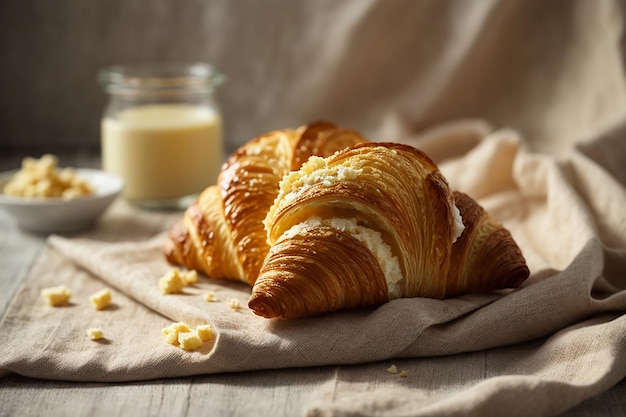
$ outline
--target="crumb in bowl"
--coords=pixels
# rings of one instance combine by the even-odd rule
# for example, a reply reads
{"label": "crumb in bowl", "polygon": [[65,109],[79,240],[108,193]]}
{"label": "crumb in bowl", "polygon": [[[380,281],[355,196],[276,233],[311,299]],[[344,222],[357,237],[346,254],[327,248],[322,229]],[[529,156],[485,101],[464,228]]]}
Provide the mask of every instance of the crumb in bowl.
{"label": "crumb in bowl", "polygon": [[78,176],[72,168],[68,167],[61,169],[58,168],[58,158],[51,154],[45,154],[39,159],[27,157],[22,160],[22,165],[20,170],[14,174],[10,181],[5,185],[2,191],[5,195],[15,197],[42,198],[61,198],[67,200],[92,195],[94,191],[93,187],[86,181]]}

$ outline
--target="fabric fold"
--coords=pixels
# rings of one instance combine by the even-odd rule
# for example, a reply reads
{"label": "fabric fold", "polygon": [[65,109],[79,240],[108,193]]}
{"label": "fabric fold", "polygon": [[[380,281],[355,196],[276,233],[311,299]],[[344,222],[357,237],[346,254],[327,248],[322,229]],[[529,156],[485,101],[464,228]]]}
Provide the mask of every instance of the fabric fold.
{"label": "fabric fold", "polygon": [[[109,356],[99,356],[75,369],[74,349],[66,349],[79,339],[81,322],[86,329],[89,323],[83,314],[89,308],[84,301],[60,310],[41,305],[37,299],[28,302],[57,325],[43,350],[15,350],[16,355],[2,365],[12,371],[38,377],[77,380],[120,380],[178,376],[208,373],[363,363],[392,359],[448,355],[490,349],[529,341],[546,336],[586,318],[603,312],[626,310],[626,292],[622,282],[618,292],[605,296],[607,287],[598,284],[606,267],[613,269],[626,268],[626,263],[605,265],[605,261],[623,262],[623,256],[608,255],[599,242],[590,241],[566,270],[545,277],[518,290],[487,294],[471,294],[445,300],[419,298],[394,300],[378,308],[344,311],[319,317],[287,321],[267,320],[254,315],[245,305],[250,293],[249,287],[239,283],[216,281],[202,278],[198,284],[186,288],[184,294],[162,295],[157,284],[158,280],[170,267],[160,256],[161,236],[143,243],[105,243],[83,239],[50,238],[49,256],[62,266],[61,272],[78,271],[76,286],[90,280],[93,287],[107,285],[128,298],[127,303],[142,311],[143,320],[134,322],[132,314],[124,320],[109,322],[110,344],[98,345],[116,353]],[[160,331],[169,321],[185,321],[192,326],[208,323],[215,329],[216,337],[199,352],[186,352],[165,344]],[[108,360],[126,356],[126,351],[137,348],[153,357],[149,361],[141,360],[119,369]],[[189,366],[162,369],[156,375],[151,366],[155,360],[163,368],[163,360],[168,357],[188,362]],[[208,291],[215,292],[217,301],[208,303],[201,296]],[[227,304],[232,299],[238,300],[243,307],[234,311]],[[115,318],[123,307],[102,313]],[[131,344],[126,332],[134,333],[137,346]],[[72,364],[66,368],[54,368],[58,363]],[[42,369],[51,369],[50,374],[39,374]],[[72,336],[66,332],[72,327],[76,327]]]}
{"label": "fabric fold", "polygon": [[[509,230],[522,249],[532,276],[518,290],[505,290],[488,294],[468,294],[444,300],[422,298],[396,299],[377,308],[347,310],[316,317],[285,321],[263,319],[246,308],[251,288],[240,282],[213,280],[203,276],[180,294],[161,294],[157,281],[172,268],[161,255],[164,233],[143,241],[107,242],[92,238],[66,238],[53,235],[0,323],[0,332],[11,335],[0,350],[0,370],[37,378],[80,381],[125,381],[255,370],[361,364],[353,372],[347,382],[335,381],[329,393],[323,389],[313,395],[308,410],[310,415],[357,415],[368,410],[415,411],[413,415],[450,415],[451,410],[509,410],[510,403],[522,411],[530,402],[539,415],[553,415],[609,388],[626,375],[625,323],[626,297],[626,193],[620,178],[586,155],[607,155],[587,144],[583,153],[576,149],[563,161],[528,152],[520,135],[512,130],[485,131],[486,137],[476,137],[483,127],[470,123],[464,135],[462,125],[430,132],[425,143],[438,145],[447,158],[439,165],[453,188],[477,196],[480,203]],[[192,326],[209,323],[216,334],[197,351],[185,351],[166,343],[160,329],[180,320]],[[474,373],[458,380],[458,394],[442,399],[422,385],[424,378],[409,378],[421,372],[432,372],[436,363],[449,371]],[[388,374],[384,367],[392,361],[407,367],[408,384],[384,388],[374,394],[349,381],[369,371],[379,376],[364,384],[373,389]],[[61,284],[68,286],[75,293],[69,306],[58,308],[47,306],[39,294],[42,288]],[[87,296],[105,287],[113,288],[113,305],[102,311],[92,309]],[[100,343],[89,340],[84,334],[86,327],[101,326],[106,336]],[[446,138],[454,143],[475,144],[468,153],[444,151]],[[497,358],[495,369],[478,369],[482,355]],[[537,386],[551,395],[569,399],[550,403]],[[203,295],[213,291],[216,301],[206,302]],[[230,301],[235,299],[242,308],[232,309]],[[439,372],[432,380],[446,384]],[[393,402],[384,399],[393,392]]]}
{"label": "fabric fold", "polygon": [[[312,397],[306,409],[306,416],[326,416],[385,415],[386,411],[393,411],[388,415],[401,415],[438,417],[499,415],[516,416],[536,415],[541,416],[557,415],[608,389],[621,380],[626,370],[623,351],[626,347],[626,317],[613,314],[602,314],[561,330],[544,341],[452,357],[445,357],[428,360],[398,361],[373,364],[361,372],[370,382],[356,386],[338,376],[331,386],[326,386]],[[407,372],[407,379],[389,386],[382,383],[394,377],[385,371],[390,362]],[[438,388],[449,385],[453,374],[454,390],[441,395]],[[486,369],[483,364],[487,355],[495,366]]]}

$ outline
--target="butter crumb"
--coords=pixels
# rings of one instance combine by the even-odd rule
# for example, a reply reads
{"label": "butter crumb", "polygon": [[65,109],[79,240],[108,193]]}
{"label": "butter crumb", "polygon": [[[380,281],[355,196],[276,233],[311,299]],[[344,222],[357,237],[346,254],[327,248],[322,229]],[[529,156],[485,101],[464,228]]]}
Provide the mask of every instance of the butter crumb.
{"label": "butter crumb", "polygon": [[58,286],[46,288],[41,291],[41,295],[45,298],[49,305],[54,307],[59,306],[66,305],[71,297],[72,293],[68,288],[63,285]]}
{"label": "butter crumb", "polygon": [[179,345],[182,349],[189,350],[194,350],[200,347],[203,341],[198,335],[197,333],[193,331],[185,332],[178,333],[178,341]]}
{"label": "butter crumb", "polygon": [[2,192],[7,195],[16,197],[43,198],[61,198],[67,200],[81,197],[93,194],[95,190],[84,179],[80,178],[72,168],[68,168],[58,169],[58,159],[55,155],[49,154],[45,154],[39,159],[27,157],[22,160],[22,166],[20,170],[14,174],[8,183],[3,187]]}
{"label": "butter crumb", "polygon": [[182,322],[178,322],[172,324],[166,328],[162,329],[162,333],[165,335],[175,332],[189,332],[190,330],[189,326],[186,323]]}
{"label": "butter crumb", "polygon": [[208,325],[201,325],[196,327],[196,332],[198,336],[203,340],[201,341],[205,341],[212,337],[213,333],[212,328]]}
{"label": "butter crumb", "polygon": [[158,284],[160,289],[163,294],[171,294],[178,293],[182,292],[184,285],[183,281],[180,275],[180,271],[176,268],[174,268],[171,270],[162,277],[160,279]]}
{"label": "butter crumb", "polygon": [[391,365],[388,369],[387,367],[387,372],[391,374],[396,374],[398,371],[396,366],[395,365]]}
{"label": "butter crumb", "polygon": [[164,333],[165,339],[167,343],[175,346],[179,346],[178,337],[178,332],[172,332],[168,333]]}
{"label": "butter crumb", "polygon": [[92,340],[99,340],[103,338],[103,333],[101,329],[97,328],[90,328],[86,330],[86,332],[87,336]]}
{"label": "butter crumb", "polygon": [[90,296],[89,298],[93,305],[96,310],[100,310],[106,307],[111,303],[112,295],[110,289],[106,288]]}
{"label": "butter crumb", "polygon": [[188,332],[191,330],[188,325],[183,322],[174,323],[167,327],[162,329],[162,334],[165,336],[167,343],[171,344],[175,346],[179,346],[178,335],[180,333]]}
{"label": "butter crumb", "polygon": [[193,329],[183,322],[176,322],[167,327],[162,329],[162,333],[165,337],[167,343],[181,348],[185,350],[194,350],[199,348],[203,342],[211,338],[214,333],[209,325],[200,325]]}
{"label": "butter crumb", "polygon": [[197,271],[195,270],[190,270],[186,272],[181,274],[182,282],[183,280],[184,285],[191,285],[197,283],[198,279]]}
{"label": "butter crumb", "polygon": [[232,298],[234,299],[230,299],[228,304],[231,309],[236,310],[240,309],[241,307],[240,302],[236,299]]}
{"label": "butter crumb", "polygon": [[204,294],[204,300],[207,302],[212,302],[216,300],[215,298],[215,294],[211,291],[210,291]]}
{"label": "butter crumb", "polygon": [[177,268],[173,268],[159,280],[159,287],[163,294],[168,294],[181,293],[184,286],[188,286],[197,283],[198,279],[197,270],[181,271]]}

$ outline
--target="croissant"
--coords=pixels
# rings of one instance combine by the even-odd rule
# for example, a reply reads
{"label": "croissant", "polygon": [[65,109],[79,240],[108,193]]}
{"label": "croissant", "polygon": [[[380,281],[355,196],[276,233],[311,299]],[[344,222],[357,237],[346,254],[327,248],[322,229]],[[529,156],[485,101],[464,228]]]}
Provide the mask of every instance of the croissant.
{"label": "croissant", "polygon": [[258,315],[268,318],[291,318],[316,315],[341,309],[379,305],[400,297],[422,297],[441,298],[469,292],[482,292],[518,286],[530,275],[522,254],[509,232],[468,195],[451,191],[446,180],[432,161],[422,152],[410,146],[392,143],[362,143],[324,158],[312,157],[296,171],[290,173],[280,182],[280,190],[264,221],[269,249],[253,287],[248,306]]}
{"label": "croissant", "polygon": [[245,144],[233,153],[223,165],[216,185],[211,185],[200,194],[197,200],[188,207],[183,216],[170,230],[163,251],[168,262],[206,273],[209,277],[240,280],[251,285],[255,282],[269,248],[263,224],[263,220],[279,191],[279,183],[285,174],[298,168],[313,155],[326,157],[338,150],[366,141],[362,136],[351,130],[343,128],[329,122],[320,121],[294,129],[275,130],[259,136]]}

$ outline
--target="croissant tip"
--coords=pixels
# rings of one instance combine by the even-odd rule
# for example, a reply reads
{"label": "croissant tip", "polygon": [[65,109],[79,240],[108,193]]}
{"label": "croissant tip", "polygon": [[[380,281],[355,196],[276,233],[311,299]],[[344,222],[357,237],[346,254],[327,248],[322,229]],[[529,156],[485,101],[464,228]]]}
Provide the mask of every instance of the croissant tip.
{"label": "croissant tip", "polygon": [[530,275],[530,271],[526,264],[522,264],[516,272],[512,273],[509,280],[507,284],[512,288],[518,288],[527,280]]}
{"label": "croissant tip", "polygon": [[250,299],[248,303],[248,307],[257,315],[266,318],[274,318],[279,317],[276,313],[274,308],[272,308],[271,296],[266,293],[254,293]]}
{"label": "croissant tip", "polygon": [[167,240],[162,247],[162,251],[165,257],[168,262],[172,262],[173,258],[174,250],[175,249],[174,244],[170,241],[172,240]]}

